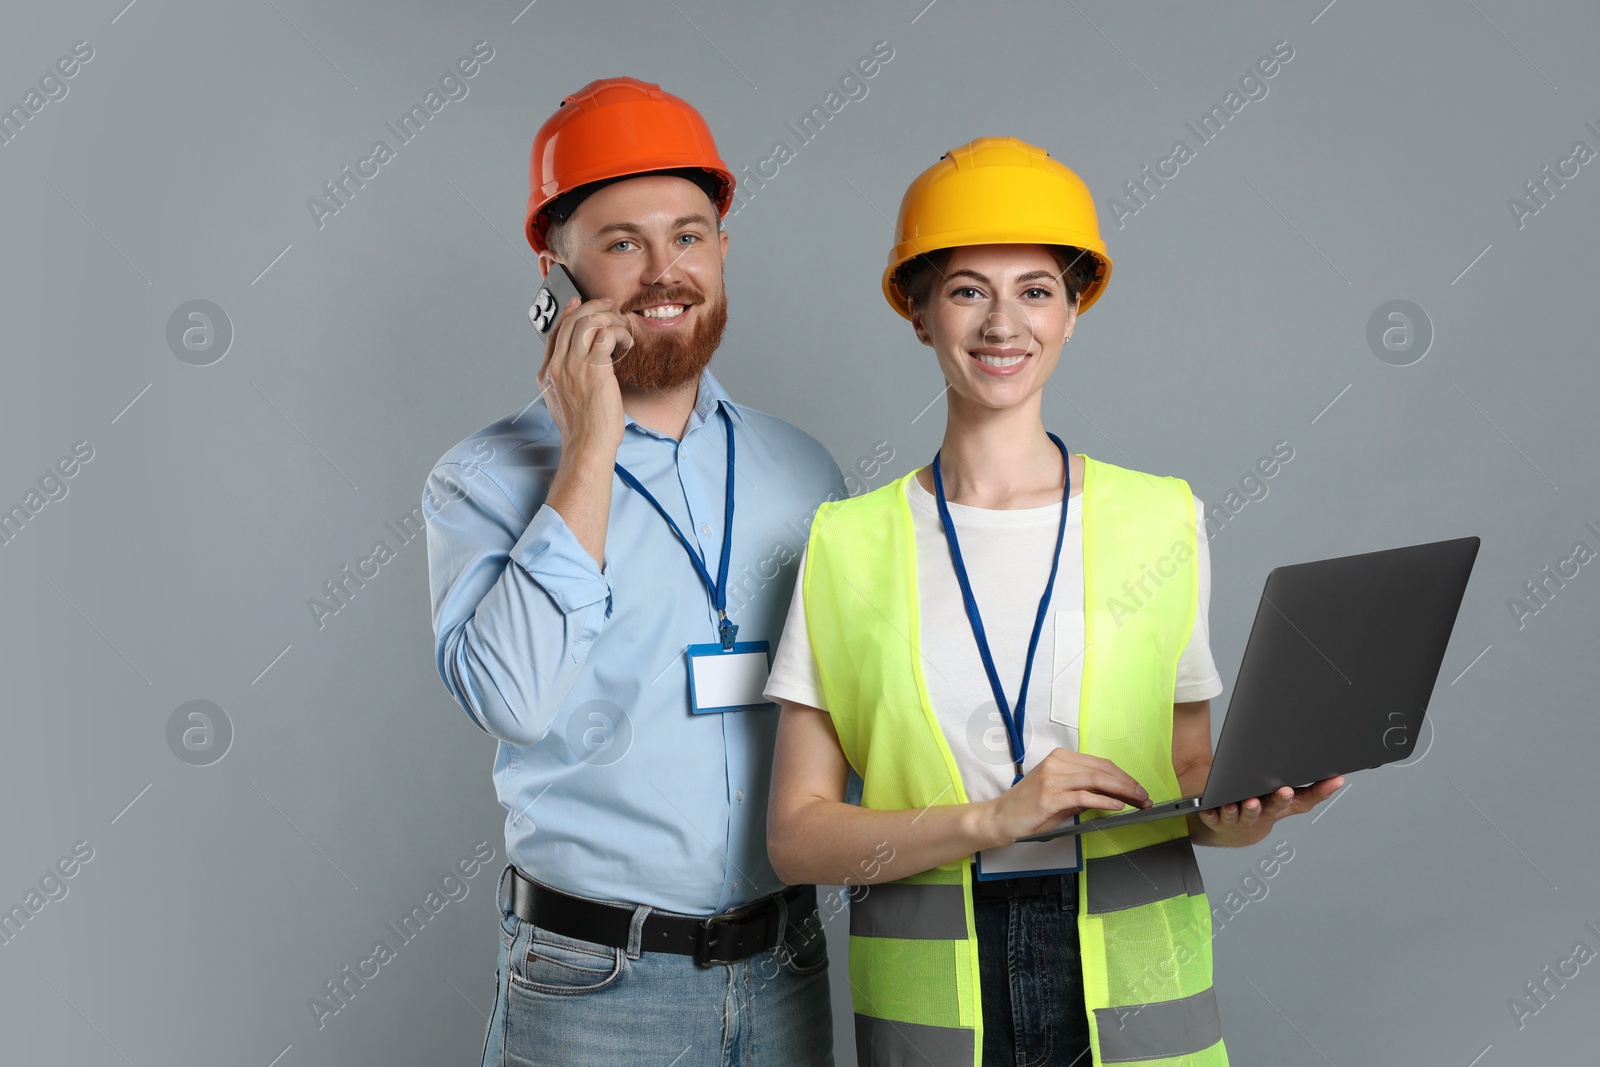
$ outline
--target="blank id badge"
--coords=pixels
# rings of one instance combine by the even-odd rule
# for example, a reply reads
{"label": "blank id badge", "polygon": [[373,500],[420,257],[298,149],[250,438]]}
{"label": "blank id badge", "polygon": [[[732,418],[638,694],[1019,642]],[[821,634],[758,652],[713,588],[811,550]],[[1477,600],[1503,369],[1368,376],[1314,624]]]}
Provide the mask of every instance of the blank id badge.
{"label": "blank id badge", "polygon": [[[981,850],[976,854],[977,880],[984,881],[1039,875],[1077,872],[1083,870],[1082,835],[1072,834],[1041,842],[1015,842],[1008,845]],[[1074,815],[1072,820],[1075,825],[1080,818]]]}
{"label": "blank id badge", "polygon": [[720,643],[693,644],[687,647],[691,704],[693,714],[706,714],[776,707],[762,695],[767,685],[771,658],[769,642],[765,641],[737,642],[726,651]]}

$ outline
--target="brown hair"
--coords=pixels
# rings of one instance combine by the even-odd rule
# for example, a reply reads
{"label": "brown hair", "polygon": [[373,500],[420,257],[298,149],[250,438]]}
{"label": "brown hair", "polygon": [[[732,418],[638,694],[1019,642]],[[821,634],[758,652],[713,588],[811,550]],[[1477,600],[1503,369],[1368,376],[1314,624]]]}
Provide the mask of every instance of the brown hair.
{"label": "brown hair", "polygon": [[[911,307],[918,310],[925,309],[931,298],[936,281],[944,276],[944,270],[955,249],[945,248],[916,256],[902,264],[893,276],[894,283],[906,296]],[[1098,263],[1092,255],[1077,247],[1058,245],[1044,245],[1062,268],[1061,281],[1070,306],[1076,307],[1084,291],[1092,284],[1098,273]]]}
{"label": "brown hair", "polygon": [[699,186],[712,202],[716,227],[720,232],[721,218],[716,208],[722,180],[711,172],[698,168],[671,168],[628,174],[589,183],[568,191],[552,200],[543,210],[545,243],[560,259],[566,259],[570,251],[566,246],[568,223],[579,205],[592,194],[609,185],[635,178],[660,175],[684,178]]}

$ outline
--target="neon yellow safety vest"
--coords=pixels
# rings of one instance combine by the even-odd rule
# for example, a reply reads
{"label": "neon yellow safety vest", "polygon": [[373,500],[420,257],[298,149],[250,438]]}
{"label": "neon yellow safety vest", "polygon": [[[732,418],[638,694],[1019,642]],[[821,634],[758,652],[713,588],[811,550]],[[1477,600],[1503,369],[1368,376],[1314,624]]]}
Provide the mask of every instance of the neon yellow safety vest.
{"label": "neon yellow safety vest", "polygon": [[[914,473],[863,496],[822,504],[810,531],[802,594],[822,691],[847,760],[862,780],[862,807],[892,811],[969,802],[958,769],[927,697],[920,647],[915,538],[905,483]],[[1198,588],[1195,509],[1186,481],[1154,476],[1085,457],[1083,508],[1085,652],[1079,715],[1080,750],[1115,761],[1156,798],[1180,796],[1171,758],[1172,706],[1177,663],[1195,619]],[[1212,985],[1211,915],[1184,819],[1166,819],[1085,835],[1077,921],[1093,1063],[1164,1067],[1226,1067],[1228,1060]],[[896,881],[856,887],[851,905],[849,960],[860,1067],[981,1067],[982,1018],[969,856]]]}

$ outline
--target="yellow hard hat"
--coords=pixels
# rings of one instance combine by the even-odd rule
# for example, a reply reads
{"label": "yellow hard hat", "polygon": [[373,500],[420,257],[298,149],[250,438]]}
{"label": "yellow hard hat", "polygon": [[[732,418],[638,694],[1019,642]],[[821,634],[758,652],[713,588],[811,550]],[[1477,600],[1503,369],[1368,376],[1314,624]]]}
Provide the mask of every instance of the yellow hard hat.
{"label": "yellow hard hat", "polygon": [[881,285],[887,300],[902,317],[910,318],[909,300],[893,280],[899,266],[919,255],[940,249],[988,244],[1038,244],[1071,246],[1086,250],[1095,261],[1096,276],[1080,297],[1078,312],[1086,311],[1104,290],[1112,270],[1089,189],[1078,175],[1043,150],[1014,137],[982,137],[949,151],[914,180],[902,199],[896,227],[900,239],[891,252]]}

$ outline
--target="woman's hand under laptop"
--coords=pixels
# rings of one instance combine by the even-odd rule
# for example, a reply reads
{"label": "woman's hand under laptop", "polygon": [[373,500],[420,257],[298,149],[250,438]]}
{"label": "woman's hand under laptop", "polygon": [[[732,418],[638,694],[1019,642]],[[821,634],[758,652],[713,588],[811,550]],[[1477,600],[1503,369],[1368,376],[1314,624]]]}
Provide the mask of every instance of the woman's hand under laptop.
{"label": "woman's hand under laptop", "polygon": [[1191,814],[1189,818],[1189,833],[1194,844],[1237,847],[1257,844],[1270,833],[1274,824],[1280,819],[1309,811],[1330,797],[1346,784],[1344,776],[1340,775],[1297,789],[1285,786],[1268,795]]}

